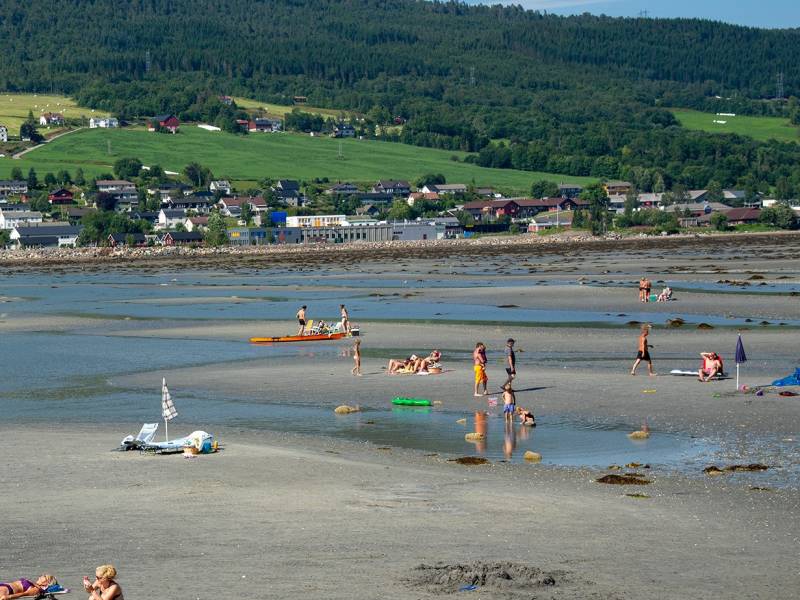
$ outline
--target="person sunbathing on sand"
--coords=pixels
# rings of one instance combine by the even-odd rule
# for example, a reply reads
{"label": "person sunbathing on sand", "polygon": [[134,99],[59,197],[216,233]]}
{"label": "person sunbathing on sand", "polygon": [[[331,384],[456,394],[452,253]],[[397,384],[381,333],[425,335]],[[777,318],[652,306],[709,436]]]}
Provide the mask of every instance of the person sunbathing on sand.
{"label": "person sunbathing on sand", "polygon": [[15,598],[36,597],[42,595],[47,588],[58,583],[54,575],[46,574],[42,574],[35,582],[22,578],[6,583],[0,583],[0,600],[10,600]]}
{"label": "person sunbathing on sand", "polygon": [[414,367],[415,363],[419,358],[412,354],[409,358],[400,360],[396,359],[390,359],[388,365],[387,374],[410,373],[415,373]]}
{"label": "person sunbathing on sand", "polygon": [[434,368],[439,362],[441,358],[441,352],[435,348],[430,354],[430,355],[424,358],[418,358],[415,364],[415,372],[427,371],[431,368]]}
{"label": "person sunbathing on sand", "polygon": [[716,352],[702,352],[701,356],[703,363],[698,372],[698,380],[702,382],[707,382],[719,375],[723,375],[723,363],[721,358]]}

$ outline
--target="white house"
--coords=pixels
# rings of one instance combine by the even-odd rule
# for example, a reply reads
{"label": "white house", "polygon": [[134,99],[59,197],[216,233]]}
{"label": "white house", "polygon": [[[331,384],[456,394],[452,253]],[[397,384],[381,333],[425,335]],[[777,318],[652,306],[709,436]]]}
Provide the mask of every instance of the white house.
{"label": "white house", "polygon": [[346,215],[312,215],[310,216],[288,216],[286,222],[286,227],[320,227],[337,226],[346,223]]}
{"label": "white house", "polygon": [[187,231],[191,232],[196,231],[203,231],[207,229],[209,217],[205,216],[199,216],[197,217],[189,217],[184,221],[184,225]]}
{"label": "white house", "polygon": [[232,187],[230,182],[226,180],[216,180],[211,182],[208,189],[212,192],[220,191],[226,195],[230,195],[232,191]]}
{"label": "white house", "polygon": [[157,228],[160,229],[170,229],[176,227],[179,223],[183,223],[186,218],[186,211],[182,209],[161,209],[159,213]]}
{"label": "white house", "polygon": [[420,190],[424,193],[451,194],[462,193],[466,193],[468,188],[465,184],[430,184],[425,186]]}
{"label": "white house", "polygon": [[28,226],[42,223],[42,216],[41,212],[35,211],[13,211],[0,209],[0,230],[10,230],[20,226]]}
{"label": "white house", "polygon": [[111,117],[92,117],[89,121],[89,128],[119,128],[119,122],[117,118]]}
{"label": "white house", "polygon": [[17,226],[11,231],[10,238],[13,243],[19,247],[51,247],[74,246],[81,231],[82,227],[78,226],[73,226],[63,223],[54,223],[46,225],[42,224],[35,226]]}
{"label": "white house", "polygon": [[0,142],[8,142],[8,130],[7,126],[0,124]]}

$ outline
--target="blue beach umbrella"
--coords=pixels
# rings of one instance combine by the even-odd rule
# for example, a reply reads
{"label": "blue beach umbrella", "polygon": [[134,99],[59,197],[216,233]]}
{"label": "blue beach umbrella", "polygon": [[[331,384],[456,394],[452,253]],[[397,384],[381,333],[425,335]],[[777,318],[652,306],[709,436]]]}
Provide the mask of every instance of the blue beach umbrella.
{"label": "blue beach umbrella", "polygon": [[737,339],[737,343],[735,352],[736,372],[736,383],[737,391],[739,388],[739,366],[747,361],[747,358],[744,349],[740,333]]}

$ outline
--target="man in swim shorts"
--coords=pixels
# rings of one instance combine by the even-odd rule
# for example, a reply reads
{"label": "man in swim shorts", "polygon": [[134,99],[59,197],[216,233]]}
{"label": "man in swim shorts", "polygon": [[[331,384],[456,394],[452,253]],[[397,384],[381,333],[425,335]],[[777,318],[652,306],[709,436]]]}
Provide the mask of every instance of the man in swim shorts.
{"label": "man in swim shorts", "polygon": [[306,319],[306,312],[307,306],[303,304],[296,314],[299,325],[299,330],[297,335],[300,336],[305,335]]}
{"label": "man in swim shorts", "polygon": [[515,340],[512,338],[508,338],[505,350],[506,366],[507,378],[506,383],[509,385],[516,376],[516,361],[514,349]]}
{"label": "man in swim shorts", "polygon": [[646,342],[648,342],[647,338],[650,329],[650,325],[643,325],[640,336],[639,335],[637,356],[631,370],[631,375],[635,375],[636,368],[637,368],[641,361],[647,362],[649,374],[651,376],[657,375],[653,370],[652,360],[649,354],[649,347],[653,347]]}
{"label": "man in swim shorts", "polygon": [[[488,395],[487,387],[488,383],[488,377],[485,370],[487,359],[486,360],[485,346],[482,342],[478,342],[473,353],[474,371],[474,396],[477,397]],[[479,394],[479,387],[482,383],[483,387],[483,393]]]}

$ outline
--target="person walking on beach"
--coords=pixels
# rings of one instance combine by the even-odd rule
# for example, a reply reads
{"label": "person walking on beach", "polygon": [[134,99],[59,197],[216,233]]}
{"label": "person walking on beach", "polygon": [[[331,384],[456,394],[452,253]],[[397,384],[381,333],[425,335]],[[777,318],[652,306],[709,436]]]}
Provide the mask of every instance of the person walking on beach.
{"label": "person walking on beach", "polygon": [[642,328],[638,343],[637,357],[631,369],[631,375],[635,375],[636,368],[637,368],[641,361],[647,362],[649,375],[652,376],[657,375],[653,370],[652,360],[649,354],[649,349],[653,346],[648,344],[648,336],[650,328],[650,325],[644,325]]}
{"label": "person walking on beach", "polygon": [[[473,353],[474,373],[474,396],[477,397],[488,395],[487,384],[488,386],[488,377],[486,373],[486,350],[485,346],[482,342],[478,342]],[[483,387],[483,394],[479,393],[479,388],[482,383]]]}
{"label": "person walking on beach", "polygon": [[358,337],[354,342],[353,351],[353,357],[355,365],[351,371],[352,375],[360,376],[362,375],[361,370],[361,354],[360,347],[361,341]]}
{"label": "person walking on beach", "polygon": [[645,302],[645,278],[646,277],[642,276],[639,281],[639,301],[641,302]]}
{"label": "person walking on beach", "polygon": [[297,311],[296,315],[299,325],[298,336],[305,335],[306,321],[306,312],[308,306],[304,305]]}
{"label": "person walking on beach", "polygon": [[652,285],[650,280],[646,277],[644,279],[644,302],[649,302],[650,300],[651,291]]}
{"label": "person walking on beach", "polygon": [[510,384],[516,376],[516,359],[514,349],[515,340],[512,337],[507,340],[505,352],[507,379],[505,383]]}
{"label": "person walking on beach", "polygon": [[341,312],[341,316],[342,330],[348,333],[350,332],[350,325],[348,312],[344,304],[340,305]]}

